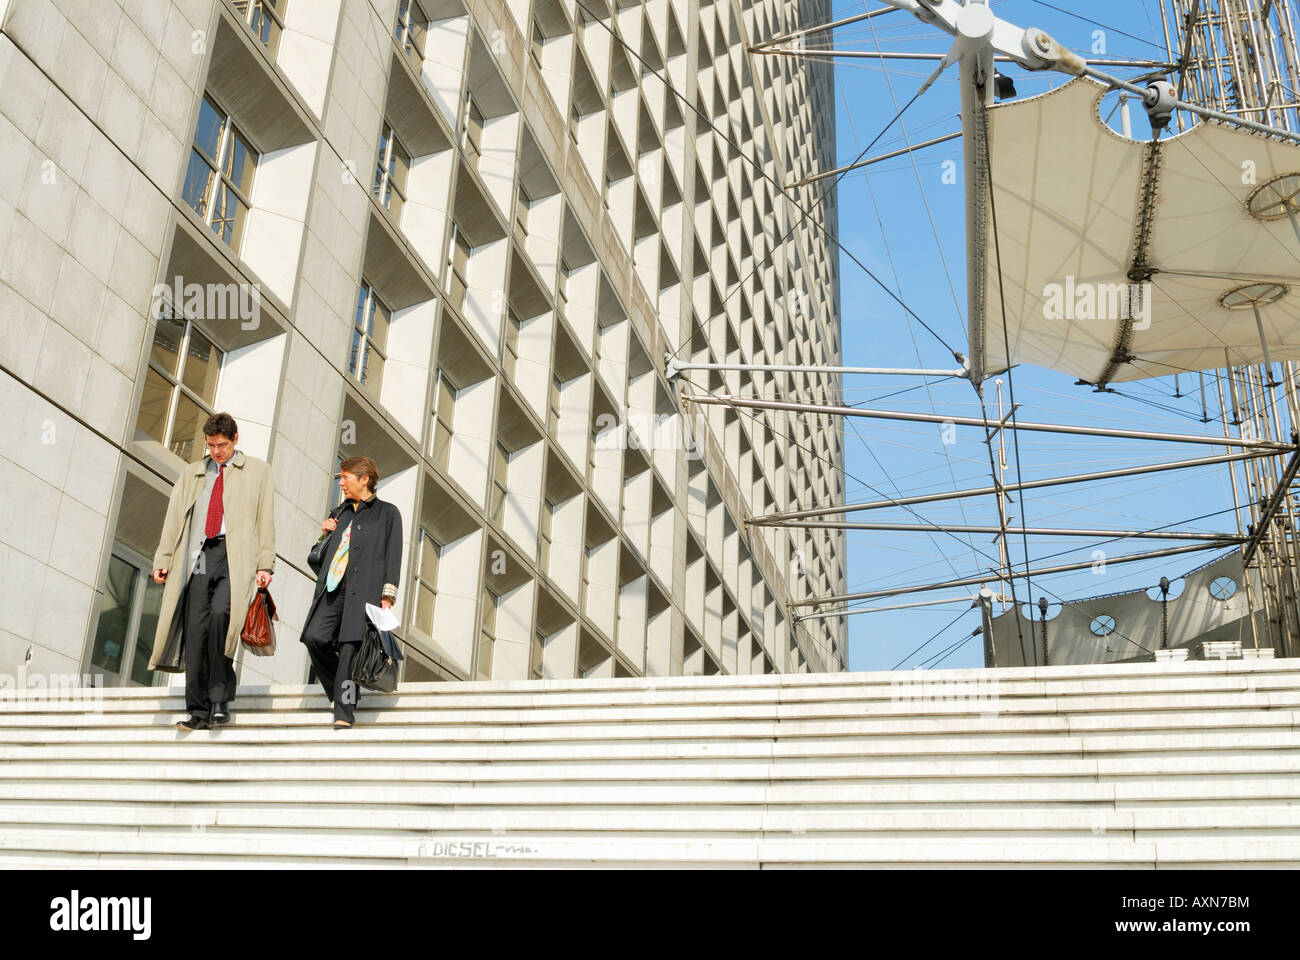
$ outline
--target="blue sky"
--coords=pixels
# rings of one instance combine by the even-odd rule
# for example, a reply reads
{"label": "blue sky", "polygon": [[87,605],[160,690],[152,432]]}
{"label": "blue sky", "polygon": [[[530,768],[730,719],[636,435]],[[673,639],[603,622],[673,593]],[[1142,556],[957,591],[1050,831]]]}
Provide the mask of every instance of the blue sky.
{"label": "blue sky", "polygon": [[[961,142],[956,141],[846,176],[839,184],[840,241],[947,341],[965,353],[964,190],[961,181]],[[1012,507],[1013,520],[1039,526],[1141,529],[1166,523],[1188,529],[1236,531],[1228,475],[1221,467],[1030,492]],[[956,444],[944,446],[937,427],[849,419],[845,432],[848,500],[853,501],[989,484],[988,450],[974,430],[958,429]],[[1097,395],[1065,374],[1021,366],[1012,373],[1022,419],[1187,433],[1213,432],[1219,425],[1201,426],[1195,375],[1183,375],[1177,387],[1193,396],[1176,398],[1173,377],[1120,386],[1123,395]],[[954,667],[982,665],[981,641],[958,642],[980,624],[966,603],[849,617],[851,670],[937,665]],[[995,1],[995,13],[1023,27],[1038,26],[1080,54],[1164,60],[1166,55],[1157,0],[1060,0],[1052,5],[1035,0]],[[953,357],[852,261],[841,255],[843,354],[846,365],[951,367]],[[851,592],[976,574],[997,552],[991,536],[849,532],[849,588]],[[913,94],[932,65],[899,62],[841,61],[835,75],[839,164],[850,163]],[[1214,454],[1214,448],[1024,433],[1020,440],[1020,472],[1027,479]],[[979,417],[979,406],[969,383],[951,382],[916,388],[916,380],[846,377],[845,402]],[[1074,599],[1150,585],[1208,561],[1215,553],[1198,554],[1035,580],[1033,597]],[[899,11],[836,31],[838,49],[944,52],[949,39]],[[873,149],[872,155],[959,130],[955,69],[938,82]],[[926,521],[995,525],[996,511],[991,497],[916,508]],[[1029,553],[1040,565],[1090,559],[1092,541],[1030,539]],[[1021,98],[1064,83],[1063,75],[1009,69]],[[897,509],[855,517],[905,522],[917,519]],[[1141,540],[1108,547],[1112,556],[1144,549]],[[835,4],[836,19],[865,9],[860,2]],[[1012,562],[1023,568],[1025,552],[1018,537],[1011,544]],[[954,590],[879,602],[888,604],[962,593]],[[1143,111],[1134,109],[1135,136],[1147,135]],[[945,161],[956,161],[957,183],[944,183]],[[1015,480],[1014,450],[1009,448],[1008,480]],[[996,384],[985,388],[991,408],[996,406]],[[1114,68],[1123,77],[1139,72]],[[1003,376],[1004,403],[1010,385]]]}

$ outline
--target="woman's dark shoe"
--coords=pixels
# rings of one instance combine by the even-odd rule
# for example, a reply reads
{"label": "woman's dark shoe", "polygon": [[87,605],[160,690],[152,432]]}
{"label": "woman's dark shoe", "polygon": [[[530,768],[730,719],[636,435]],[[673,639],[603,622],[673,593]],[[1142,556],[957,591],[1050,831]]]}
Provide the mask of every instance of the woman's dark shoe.
{"label": "woman's dark shoe", "polygon": [[189,731],[208,729],[208,721],[195,715],[192,715],[187,718],[177,722],[177,727],[182,730]]}
{"label": "woman's dark shoe", "polygon": [[210,721],[211,725],[227,724],[230,720],[230,713],[226,703],[214,703]]}

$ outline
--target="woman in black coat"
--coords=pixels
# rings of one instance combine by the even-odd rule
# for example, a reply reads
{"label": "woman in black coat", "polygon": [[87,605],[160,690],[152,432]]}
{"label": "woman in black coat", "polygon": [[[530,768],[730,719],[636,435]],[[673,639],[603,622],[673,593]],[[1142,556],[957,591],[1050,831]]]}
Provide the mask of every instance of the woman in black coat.
{"label": "woman in black coat", "polygon": [[306,646],[317,676],[334,707],[334,729],[353,727],[360,688],[351,678],[353,660],[366,633],[366,603],[391,608],[399,585],[403,534],[401,514],[393,504],[379,500],[374,491],[379,477],[375,462],[367,457],[353,457],[341,461],[339,485],[346,499],[322,524],[322,537],[326,539],[325,560],[318,573],[313,599],[301,637]]}

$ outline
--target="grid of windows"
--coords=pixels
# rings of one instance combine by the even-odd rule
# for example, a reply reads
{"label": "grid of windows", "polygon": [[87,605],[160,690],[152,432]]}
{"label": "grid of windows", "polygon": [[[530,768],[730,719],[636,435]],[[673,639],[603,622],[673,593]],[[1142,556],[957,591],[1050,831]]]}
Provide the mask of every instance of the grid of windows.
{"label": "grid of windows", "polygon": [[462,145],[468,160],[472,166],[476,167],[482,156],[483,148],[482,144],[485,119],[471,92],[466,90],[463,122]]}
{"label": "grid of windows", "polygon": [[205,95],[201,105],[182,194],[183,199],[204,221],[223,242],[238,251],[242,239],[259,155],[229,116],[210,95]]}
{"label": "grid of windows", "polygon": [[413,0],[400,0],[394,35],[403,52],[414,62],[417,70],[424,59],[425,37],[428,22],[419,4]]}
{"label": "grid of windows", "polygon": [[458,224],[453,222],[452,235],[449,245],[447,267],[447,299],[458,310],[463,308],[468,283],[469,261],[472,250],[470,243]]}
{"label": "grid of windows", "polygon": [[400,221],[401,213],[405,204],[407,179],[411,160],[410,153],[401,145],[390,124],[385,122],[381,135],[372,190],[375,196],[384,207],[390,211],[394,218]]}
{"label": "grid of windows", "polygon": [[249,26],[255,36],[266,46],[273,56],[277,50],[280,38],[284,28],[284,14],[285,0],[232,0],[233,6]]}
{"label": "grid of windows", "polygon": [[146,436],[166,447],[187,463],[198,459],[204,451],[203,423],[213,413],[224,353],[190,321],[176,318],[167,310],[155,326],[137,423],[137,434]]}
{"label": "grid of windows", "polygon": [[388,332],[391,321],[391,313],[367,282],[363,281],[358,293],[349,361],[349,373],[376,397],[379,393],[385,360]]}
{"label": "grid of windows", "polygon": [[433,636],[433,623],[434,609],[437,593],[438,568],[442,546],[426,531],[422,528],[419,533],[419,545],[417,565],[416,586],[417,593],[414,618],[414,625],[425,637]]}
{"label": "grid of windows", "polygon": [[434,394],[432,440],[431,451],[433,462],[445,471],[448,466],[451,439],[453,432],[454,414],[457,388],[440,367],[437,373]]}
{"label": "grid of windows", "polygon": [[492,679],[493,656],[495,647],[498,609],[501,598],[485,585],[482,592],[482,620],[479,636],[475,670],[475,678],[481,680]]}

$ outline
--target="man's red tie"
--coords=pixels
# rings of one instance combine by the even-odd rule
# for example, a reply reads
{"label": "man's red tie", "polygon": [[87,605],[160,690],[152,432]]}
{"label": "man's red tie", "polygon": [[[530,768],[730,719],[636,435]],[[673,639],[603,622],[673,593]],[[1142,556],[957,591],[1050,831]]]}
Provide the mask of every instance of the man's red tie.
{"label": "man's red tie", "polygon": [[209,502],[205,528],[205,537],[210,538],[216,537],[220,532],[222,524],[223,508],[223,486],[224,464],[220,464],[218,472],[218,476],[213,486],[211,497]]}

